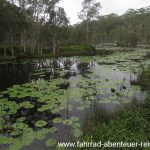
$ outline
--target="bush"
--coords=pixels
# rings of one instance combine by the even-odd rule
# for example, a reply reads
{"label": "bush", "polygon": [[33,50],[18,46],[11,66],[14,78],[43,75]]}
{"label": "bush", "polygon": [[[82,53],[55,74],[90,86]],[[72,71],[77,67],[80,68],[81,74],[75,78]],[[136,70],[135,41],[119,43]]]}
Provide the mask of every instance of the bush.
{"label": "bush", "polygon": [[93,46],[87,45],[73,45],[69,46],[66,46],[60,47],[60,55],[63,54],[71,54],[69,55],[73,54],[75,55],[86,54],[94,54],[96,50]]}

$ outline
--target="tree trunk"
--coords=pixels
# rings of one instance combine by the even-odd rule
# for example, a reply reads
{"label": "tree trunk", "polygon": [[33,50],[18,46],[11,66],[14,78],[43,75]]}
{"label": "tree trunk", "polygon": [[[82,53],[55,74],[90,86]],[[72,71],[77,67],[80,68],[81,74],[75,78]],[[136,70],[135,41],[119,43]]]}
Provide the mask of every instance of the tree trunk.
{"label": "tree trunk", "polygon": [[40,48],[39,44],[37,45],[38,55],[40,54]]}
{"label": "tree trunk", "polygon": [[59,48],[60,42],[58,40],[57,45],[57,55],[59,52]]}
{"label": "tree trunk", "polygon": [[89,24],[87,20],[87,45],[89,41]]}
{"label": "tree trunk", "polygon": [[8,56],[7,55],[6,48],[6,43],[4,46],[4,57]]}
{"label": "tree trunk", "polygon": [[54,32],[53,39],[53,55],[56,55],[57,53],[57,49],[56,38],[56,34]]}
{"label": "tree trunk", "polygon": [[26,30],[25,28],[24,34],[23,38],[24,36],[23,40],[23,44],[24,54],[26,53]]}
{"label": "tree trunk", "polygon": [[93,44],[91,45],[95,46],[95,41],[94,40],[95,36],[94,31],[94,21],[93,24],[93,34],[92,38],[93,38],[92,42]]}
{"label": "tree trunk", "polygon": [[41,56],[43,53],[43,49],[41,47]]}
{"label": "tree trunk", "polygon": [[53,41],[53,55],[56,55],[57,52],[56,41]]}
{"label": "tree trunk", "polygon": [[23,32],[21,32],[20,43],[21,51],[23,48]]}
{"label": "tree trunk", "polygon": [[5,58],[7,55],[7,51],[6,47],[8,47],[6,45],[7,41],[6,43],[7,39],[7,36],[5,36],[4,45],[4,54]]}
{"label": "tree trunk", "polygon": [[14,50],[12,46],[11,45],[11,51],[13,57],[14,55]]}
{"label": "tree trunk", "polygon": [[11,34],[11,40],[10,38],[11,42],[10,40],[11,47],[11,51],[13,57],[14,56],[14,52],[13,45],[13,38]]}

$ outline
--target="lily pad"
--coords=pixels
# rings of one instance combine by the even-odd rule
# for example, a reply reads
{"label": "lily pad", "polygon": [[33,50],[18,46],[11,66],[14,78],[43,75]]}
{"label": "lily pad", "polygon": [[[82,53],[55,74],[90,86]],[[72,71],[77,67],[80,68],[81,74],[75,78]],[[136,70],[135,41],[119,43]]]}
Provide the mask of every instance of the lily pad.
{"label": "lily pad", "polygon": [[56,123],[57,124],[62,122],[62,119],[60,118],[55,118],[54,120],[53,118],[53,123]]}
{"label": "lily pad", "polygon": [[14,129],[24,130],[29,127],[28,126],[28,125],[21,122],[17,122],[13,124]]}
{"label": "lily pad", "polygon": [[49,147],[55,146],[57,143],[57,141],[56,140],[51,138],[52,139],[50,139],[46,141],[46,145]]}
{"label": "lily pad", "polygon": [[29,102],[23,102],[19,104],[20,108],[22,107],[28,109],[33,108],[35,106],[33,105]]}
{"label": "lily pad", "polygon": [[72,125],[74,123],[72,122],[74,121],[67,119],[62,122],[66,125]]}
{"label": "lily pad", "polygon": [[51,127],[49,130],[49,132],[54,133],[58,131],[59,130],[55,127]]}
{"label": "lily pad", "polygon": [[40,120],[36,122],[35,125],[37,127],[43,127],[47,125],[47,122],[43,120]]}
{"label": "lily pad", "polygon": [[73,133],[74,137],[78,138],[82,136],[83,134],[81,130],[77,128],[73,130]]}
{"label": "lily pad", "polygon": [[59,113],[60,111],[60,109],[59,108],[55,108],[50,112],[55,113]]}
{"label": "lily pad", "polygon": [[70,118],[72,119],[71,120],[74,122],[75,122],[79,121],[79,117],[74,116]]}
{"label": "lily pad", "polygon": [[16,131],[13,131],[9,134],[12,136],[17,136],[23,133],[19,130],[14,130]]}
{"label": "lily pad", "polygon": [[80,128],[81,124],[80,126],[80,123],[75,123],[71,126],[74,128]]}
{"label": "lily pad", "polygon": [[15,121],[18,122],[24,122],[26,119],[26,117],[22,117],[20,118],[19,118]]}

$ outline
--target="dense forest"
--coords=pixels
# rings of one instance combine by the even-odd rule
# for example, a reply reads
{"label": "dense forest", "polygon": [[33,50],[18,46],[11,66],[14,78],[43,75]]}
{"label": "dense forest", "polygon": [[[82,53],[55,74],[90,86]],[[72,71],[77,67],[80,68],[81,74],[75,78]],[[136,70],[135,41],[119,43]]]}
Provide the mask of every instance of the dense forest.
{"label": "dense forest", "polygon": [[6,0],[0,0],[0,56],[7,56],[9,55],[14,56],[27,56],[47,54],[53,53],[54,55],[58,53],[60,49],[64,46],[73,45],[81,45],[88,44],[94,46],[101,43],[114,43],[120,46],[127,46],[136,47],[137,43],[148,44],[150,43],[150,7],[143,8],[135,10],[134,9],[130,9],[124,14],[120,16],[116,14],[111,14],[103,16],[100,15],[100,11],[102,7],[100,3],[92,0],[84,0],[82,4],[83,9],[79,13],[79,18],[83,21],[74,25],[70,25],[67,16],[64,9],[58,5],[60,0],[15,0],[8,1]]}
{"label": "dense forest", "polygon": [[1,21],[0,32],[1,32],[0,37],[1,45],[4,45],[4,55],[7,55],[7,50],[13,55],[11,56],[15,55],[14,53],[14,49],[17,49],[16,53],[17,53],[21,50],[20,54],[25,53],[33,53],[42,54],[44,50],[48,50],[52,48],[56,54],[57,50],[57,46],[55,45],[59,44],[59,39],[61,43],[61,38],[64,34],[68,23],[68,18],[67,20],[66,14],[63,8],[55,6],[59,2],[58,0],[48,1],[35,0],[31,1],[25,0],[13,1],[9,2],[5,0],[1,0],[3,1],[0,1],[0,23]]}

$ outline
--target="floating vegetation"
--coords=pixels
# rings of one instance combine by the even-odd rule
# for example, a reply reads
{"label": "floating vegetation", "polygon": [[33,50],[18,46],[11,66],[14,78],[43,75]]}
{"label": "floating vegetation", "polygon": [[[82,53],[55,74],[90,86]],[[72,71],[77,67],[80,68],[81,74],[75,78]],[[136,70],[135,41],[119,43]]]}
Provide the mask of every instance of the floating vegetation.
{"label": "floating vegetation", "polygon": [[54,133],[58,131],[59,130],[55,127],[51,127],[49,130],[50,133]]}
{"label": "floating vegetation", "polygon": [[71,120],[74,122],[75,122],[79,121],[79,117],[74,116],[70,118],[72,119]]}
{"label": "floating vegetation", "polygon": [[[18,62],[13,61],[13,64],[25,64],[27,63],[34,66],[29,75],[30,79],[28,83],[17,84],[10,86],[5,90],[0,92],[0,144],[3,145],[8,144],[8,150],[19,150],[24,146],[31,145],[34,140],[37,139],[42,143],[44,140],[45,146],[51,147],[56,145],[57,141],[56,137],[59,135],[71,133],[75,140],[83,135],[82,124],[85,114],[89,115],[95,108],[99,106],[106,109],[109,104],[116,107],[123,106],[126,104],[130,104],[135,97],[137,97],[139,101],[144,101],[145,96],[141,90],[140,86],[135,84],[142,71],[147,69],[150,64],[150,60],[144,58],[149,50],[145,50],[141,51],[138,49],[134,51],[122,52],[114,53],[105,57],[97,56],[90,56],[66,58],[59,58],[56,60],[37,60]],[[45,138],[47,134],[51,138],[49,139]],[[71,129],[71,132],[67,131]]]}
{"label": "floating vegetation", "polygon": [[78,129],[74,129],[73,131],[73,135],[77,138],[81,137],[83,135],[82,130],[81,130],[77,128]]}
{"label": "floating vegetation", "polygon": [[33,105],[29,102],[23,102],[19,104],[19,108],[24,108],[29,109],[34,107],[34,105]]}
{"label": "floating vegetation", "polygon": [[37,127],[41,127],[39,128],[46,126],[47,124],[47,122],[43,120],[40,120],[36,122],[35,125]]}
{"label": "floating vegetation", "polygon": [[62,122],[66,125],[72,125],[74,123],[72,122],[74,121],[67,119]]}
{"label": "floating vegetation", "polygon": [[63,120],[60,118],[55,118],[54,120],[53,118],[53,123],[56,123],[57,124],[62,122]]}
{"label": "floating vegetation", "polygon": [[55,139],[50,139],[46,141],[46,145],[49,147],[55,146],[57,142]]}

